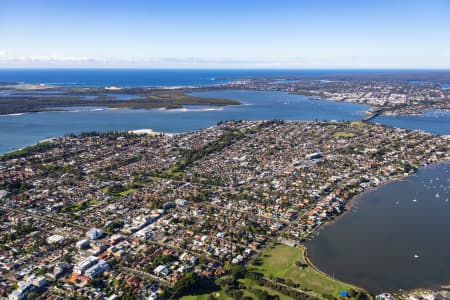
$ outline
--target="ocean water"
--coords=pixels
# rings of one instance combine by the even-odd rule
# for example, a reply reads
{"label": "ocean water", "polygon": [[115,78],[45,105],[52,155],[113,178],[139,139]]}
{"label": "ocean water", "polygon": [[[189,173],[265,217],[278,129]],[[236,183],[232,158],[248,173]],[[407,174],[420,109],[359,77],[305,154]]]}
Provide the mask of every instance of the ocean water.
{"label": "ocean water", "polygon": [[300,74],[318,75],[339,72],[332,70],[304,70],[300,71],[296,70],[162,70],[140,69],[52,69],[46,70],[42,69],[4,69],[0,71],[0,82],[42,84],[61,86],[167,86],[202,86],[207,85],[220,84],[245,78],[260,77],[266,77],[289,76]]}
{"label": "ocean water", "polygon": [[450,203],[450,164],[443,164],[422,169],[416,174],[402,181],[392,182],[362,196],[354,204],[350,211],[334,223],[326,227],[307,245],[311,259],[316,266],[339,279],[361,286],[373,292],[405,290],[419,288],[438,288],[442,285],[450,284]]}
{"label": "ocean water", "polygon": [[306,75],[311,76],[321,76],[339,74],[375,74],[380,72],[385,74],[403,72],[408,72],[404,70],[318,70],[235,70],[220,69],[220,70],[159,69],[50,69],[0,69],[0,82],[18,83],[43,84],[62,86],[149,86],[201,86],[226,83],[232,81],[249,78],[270,78],[283,80],[285,77],[302,76]]}

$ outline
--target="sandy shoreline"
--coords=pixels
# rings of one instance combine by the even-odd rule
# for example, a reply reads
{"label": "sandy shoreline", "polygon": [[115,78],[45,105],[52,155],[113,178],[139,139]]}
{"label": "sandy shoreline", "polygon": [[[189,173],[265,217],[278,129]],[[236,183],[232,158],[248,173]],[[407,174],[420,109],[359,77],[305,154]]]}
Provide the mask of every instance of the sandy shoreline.
{"label": "sandy shoreline", "polygon": [[[173,133],[162,132],[151,130],[153,129],[135,129],[137,130],[132,130],[126,131],[126,132],[139,135],[145,135],[154,136],[161,135],[172,136],[175,134]],[[64,136],[61,136],[57,137],[49,137],[19,148],[13,149],[10,150],[4,153],[0,153],[0,157],[3,155],[17,151],[20,151],[25,149],[25,148],[34,146],[38,144],[48,142],[52,142],[59,138],[63,137]]]}
{"label": "sandy shoreline", "polygon": [[159,135],[163,134],[161,135],[173,136],[173,134],[171,133],[161,132],[155,131],[151,129],[139,129],[135,130],[129,130],[128,133],[130,133],[140,135],[149,135],[154,136]]}

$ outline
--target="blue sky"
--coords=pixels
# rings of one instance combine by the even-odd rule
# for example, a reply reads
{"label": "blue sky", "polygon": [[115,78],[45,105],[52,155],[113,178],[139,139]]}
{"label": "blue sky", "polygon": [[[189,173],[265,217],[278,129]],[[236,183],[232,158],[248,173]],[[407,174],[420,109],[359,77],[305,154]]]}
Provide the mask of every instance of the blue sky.
{"label": "blue sky", "polygon": [[155,68],[450,68],[450,0],[387,0],[373,1],[351,0],[262,0],[254,1],[208,0],[154,0],[129,0],[125,1],[101,0],[2,0],[0,10],[0,67],[132,67]]}

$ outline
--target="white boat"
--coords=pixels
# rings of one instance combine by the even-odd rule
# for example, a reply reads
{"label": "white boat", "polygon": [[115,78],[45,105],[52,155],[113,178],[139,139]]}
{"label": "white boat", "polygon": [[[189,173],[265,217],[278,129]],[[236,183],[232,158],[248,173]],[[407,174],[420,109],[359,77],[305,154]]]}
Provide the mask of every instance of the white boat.
{"label": "white boat", "polygon": [[420,257],[418,254],[414,254],[414,258],[416,258],[416,259]]}

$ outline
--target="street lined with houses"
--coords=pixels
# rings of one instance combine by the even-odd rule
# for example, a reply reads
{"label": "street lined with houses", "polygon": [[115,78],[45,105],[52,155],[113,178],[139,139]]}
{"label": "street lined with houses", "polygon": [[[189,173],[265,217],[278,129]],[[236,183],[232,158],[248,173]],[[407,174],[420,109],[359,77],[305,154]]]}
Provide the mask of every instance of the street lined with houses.
{"label": "street lined with houses", "polygon": [[[430,134],[358,122],[317,122],[237,121],[222,123],[208,129],[175,135],[141,135],[119,132],[70,135],[40,144],[26,150],[4,155],[0,160],[1,196],[1,235],[0,292],[12,299],[22,299],[31,293],[49,296],[62,292],[78,297],[100,299],[115,296],[125,299],[134,295],[145,295],[152,300],[176,292],[192,275],[199,280],[225,279],[240,266],[255,262],[269,246],[281,239],[299,244],[344,211],[351,198],[368,189],[413,173],[421,166],[449,161],[448,139]],[[301,293],[302,288],[278,285],[288,293]]]}

